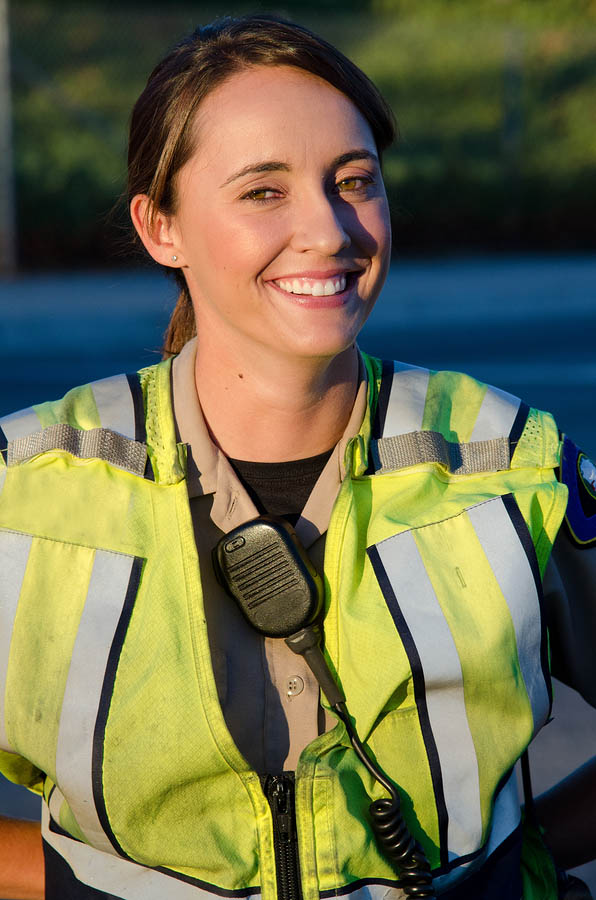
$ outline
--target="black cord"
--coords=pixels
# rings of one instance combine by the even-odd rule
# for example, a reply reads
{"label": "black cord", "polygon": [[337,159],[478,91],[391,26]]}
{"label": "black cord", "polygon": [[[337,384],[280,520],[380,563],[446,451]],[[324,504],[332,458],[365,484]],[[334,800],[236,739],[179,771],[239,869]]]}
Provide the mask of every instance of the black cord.
{"label": "black cord", "polygon": [[401,810],[401,800],[395,787],[378,766],[373,762],[359,738],[349,716],[345,703],[341,701],[333,705],[333,709],[345,726],[353,748],[360,760],[373,777],[384,787],[390,797],[377,800],[370,804],[369,811],[371,822],[375,836],[383,852],[399,868],[400,884],[407,897],[435,900],[430,864],[423,850],[413,837],[410,832]]}
{"label": "black cord", "polygon": [[345,726],[354,750],[362,763],[373,776],[385,789],[389,794],[394,803],[400,803],[400,799],[396,789],[383,772],[376,765],[370,758],[358,736],[350,718],[345,702],[338,702],[333,707],[338,716]]}

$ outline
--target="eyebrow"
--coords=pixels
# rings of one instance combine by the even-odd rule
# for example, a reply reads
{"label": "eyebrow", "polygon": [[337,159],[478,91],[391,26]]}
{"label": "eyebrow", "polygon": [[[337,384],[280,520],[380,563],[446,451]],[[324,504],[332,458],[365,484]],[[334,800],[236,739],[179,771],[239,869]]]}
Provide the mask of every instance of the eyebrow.
{"label": "eyebrow", "polygon": [[367,159],[376,163],[379,164],[379,159],[376,153],[364,148],[360,148],[352,151],[349,151],[335,158],[332,163],[333,168],[337,168],[350,162],[363,159]]}
{"label": "eyebrow", "polygon": [[[221,186],[222,188],[239,179],[248,175],[255,174],[278,171],[291,171],[291,166],[287,163],[280,161],[269,161],[255,164],[249,164],[229,177]],[[369,150],[364,148],[359,148],[340,155],[331,162],[331,168],[337,168],[355,160],[368,159],[378,164],[379,160],[376,154]]]}
{"label": "eyebrow", "polygon": [[257,174],[276,171],[290,171],[290,166],[286,163],[278,161],[271,161],[255,164],[250,164],[229,177],[220,187],[224,187],[236,180],[250,174]]}

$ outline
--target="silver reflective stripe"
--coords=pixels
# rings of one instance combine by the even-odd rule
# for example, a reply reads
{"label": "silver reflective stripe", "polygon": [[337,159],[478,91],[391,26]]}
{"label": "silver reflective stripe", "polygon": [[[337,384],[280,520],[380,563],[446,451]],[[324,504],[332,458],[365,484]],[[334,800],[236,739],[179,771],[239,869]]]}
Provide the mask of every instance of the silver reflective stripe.
{"label": "silver reflective stripe", "polygon": [[134,440],[136,435],[134,403],[127,377],[122,374],[95,382],[90,385],[93,393],[102,427],[107,428]]}
{"label": "silver reflective stripe", "polygon": [[534,723],[534,734],[543,725],[547,718],[550,704],[548,690],[541,665],[541,648],[542,636],[540,604],[534,577],[528,558],[515,528],[501,498],[499,497],[466,510],[504,597],[510,612],[515,632],[520,669],[531,705]]}
{"label": "silver reflective stripe", "polygon": [[65,801],[64,797],[58,788],[54,786],[50,794],[48,803],[49,813],[55,823],[60,824],[60,815],[62,806]]}
{"label": "silver reflective stripe", "polygon": [[457,882],[482,868],[490,857],[515,830],[519,826],[521,819],[521,814],[516,775],[514,770],[508,780],[499,793],[494,804],[491,831],[481,853],[471,861],[455,868],[447,874],[434,879],[433,884],[439,890],[444,891],[455,886]]}
{"label": "silver reflective stripe", "polygon": [[450,472],[457,475],[496,471],[508,469],[510,465],[510,451],[508,438],[504,438],[468,443],[456,443],[448,442],[441,433],[429,431],[420,431],[411,433],[393,436],[371,442],[371,452],[377,474],[385,474],[405,467],[423,463],[440,463]]}
{"label": "silver reflective stripe", "polygon": [[33,433],[42,429],[42,425],[35,411],[31,408],[27,408],[13,414],[0,418],[0,428],[4,433],[8,442],[12,441]]}
{"label": "silver reflective stripe", "polygon": [[494,805],[493,814],[493,826],[483,856],[485,858],[492,854],[520,824],[521,818],[521,811],[516,774],[514,770],[498,795]]}
{"label": "silver reflective stripe", "polygon": [[72,654],[60,717],[56,755],[56,781],[69,803],[78,825],[89,841],[101,849],[111,854],[115,852],[100,823],[94,801],[92,778],[93,738],[109,654],[127,594],[134,557],[96,549],[89,586]]}
{"label": "silver reflective stripe", "polygon": [[[42,837],[68,864],[79,881],[95,889],[125,900],[194,900],[213,900],[213,896],[218,896],[216,890],[208,891],[201,887],[186,883],[176,878],[116,856],[108,855],[88,845],[54,832],[50,830],[47,806],[42,804]],[[247,900],[257,900],[261,893],[249,894]],[[226,896],[224,891],[220,896]]]}
{"label": "silver reflective stripe", "polygon": [[440,761],[445,803],[448,814],[447,845],[452,856],[464,856],[477,850],[482,840],[482,822],[477,757],[467,718],[460,661],[453,638],[419,552],[412,532],[406,531],[375,545],[419,655],[424,676],[429,723]]}
{"label": "silver reflective stripe", "polygon": [[96,458],[105,460],[115,466],[137,475],[144,475],[147,456],[147,450],[145,444],[134,441],[108,429],[98,428],[86,431],[78,429],[66,424],[54,424],[31,435],[14,440],[8,444],[7,457],[8,466],[16,465],[26,461],[41,453],[54,450],[63,450],[81,459]]}
{"label": "silver reflective stripe", "polygon": [[493,387],[488,387],[479,411],[470,440],[475,441],[482,441],[500,437],[507,437],[510,433],[516,418],[521,402],[517,397]]}
{"label": "silver reflective stripe", "polygon": [[5,700],[9,653],[16,611],[33,539],[30,535],[7,531],[0,531],[0,748],[13,753],[7,739],[5,723]]}
{"label": "silver reflective stripe", "polygon": [[423,419],[430,374],[427,369],[409,366],[395,361],[393,379],[389,397],[387,410],[382,437],[403,434],[421,430]]}

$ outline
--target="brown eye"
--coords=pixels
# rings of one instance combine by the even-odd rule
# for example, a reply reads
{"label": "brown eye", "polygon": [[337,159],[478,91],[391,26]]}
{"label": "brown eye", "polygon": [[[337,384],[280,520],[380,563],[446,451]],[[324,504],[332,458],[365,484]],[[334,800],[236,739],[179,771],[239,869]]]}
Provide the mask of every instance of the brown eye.
{"label": "brown eye", "polygon": [[252,200],[258,202],[279,198],[279,191],[269,188],[260,188],[248,191],[247,193],[243,195],[242,199]]}
{"label": "brown eye", "polygon": [[372,182],[373,178],[365,176],[355,176],[351,177],[347,177],[340,180],[337,184],[337,189],[340,193],[347,192],[356,192],[365,190]]}

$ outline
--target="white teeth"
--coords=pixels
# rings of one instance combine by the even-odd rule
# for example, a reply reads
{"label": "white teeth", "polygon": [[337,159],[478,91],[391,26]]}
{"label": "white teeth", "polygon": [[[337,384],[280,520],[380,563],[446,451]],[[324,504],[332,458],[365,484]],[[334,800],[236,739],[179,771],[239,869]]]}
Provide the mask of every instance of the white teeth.
{"label": "white teeth", "polygon": [[345,290],[346,286],[346,276],[341,275],[335,279],[320,280],[306,279],[279,280],[275,283],[284,291],[290,293],[316,296],[330,296]]}

